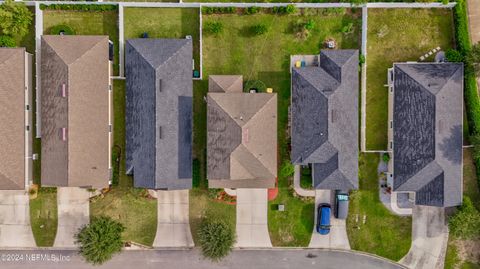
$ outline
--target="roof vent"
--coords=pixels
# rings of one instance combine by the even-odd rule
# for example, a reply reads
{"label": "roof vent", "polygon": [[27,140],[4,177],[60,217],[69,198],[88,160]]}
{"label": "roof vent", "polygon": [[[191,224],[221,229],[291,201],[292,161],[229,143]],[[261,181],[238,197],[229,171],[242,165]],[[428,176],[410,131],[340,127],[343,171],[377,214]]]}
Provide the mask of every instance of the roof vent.
{"label": "roof vent", "polygon": [[66,141],[67,139],[67,128],[63,127],[62,129],[61,127],[60,134],[62,141]]}

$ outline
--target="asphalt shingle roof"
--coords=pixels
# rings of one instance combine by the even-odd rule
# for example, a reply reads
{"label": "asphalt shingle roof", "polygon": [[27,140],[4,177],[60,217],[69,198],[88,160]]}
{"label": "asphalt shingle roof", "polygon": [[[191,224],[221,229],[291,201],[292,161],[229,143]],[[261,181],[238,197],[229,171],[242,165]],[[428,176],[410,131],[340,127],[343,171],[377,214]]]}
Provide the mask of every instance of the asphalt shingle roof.
{"label": "asphalt shingle roof", "polygon": [[[209,80],[216,84],[214,92],[209,92],[207,96],[207,177],[209,181],[209,187],[218,188],[269,188],[274,187],[277,173],[277,95],[268,93],[245,93],[237,90],[243,88],[238,82],[238,78],[229,77],[228,81],[233,83],[216,83],[218,77]],[[218,85],[222,85],[228,89],[218,89]],[[235,85],[236,90],[231,88],[231,85]]]}
{"label": "asphalt shingle roof", "polygon": [[341,189],[348,190],[358,187],[358,50],[321,50],[320,55],[320,66],[293,68],[292,73],[292,148],[291,159],[293,164],[313,164],[313,177],[314,187],[318,189]]}
{"label": "asphalt shingle roof", "polygon": [[[107,187],[110,178],[109,111],[109,53],[107,36],[94,36],[48,35],[42,36],[41,79],[41,101],[42,169],[42,185],[102,188]],[[62,88],[65,88],[65,97],[63,97]]]}
{"label": "asphalt shingle roof", "polygon": [[126,122],[127,172],[134,175],[134,186],[154,189],[190,189],[192,184],[192,95],[192,41],[188,39],[146,39],[131,39],[126,41]]}
{"label": "asphalt shingle roof", "polygon": [[422,205],[447,207],[459,205],[462,200],[462,168],[463,82],[463,65],[454,63],[401,63],[393,65],[394,78],[393,133],[394,187],[394,191],[409,191],[416,192],[416,204]]}

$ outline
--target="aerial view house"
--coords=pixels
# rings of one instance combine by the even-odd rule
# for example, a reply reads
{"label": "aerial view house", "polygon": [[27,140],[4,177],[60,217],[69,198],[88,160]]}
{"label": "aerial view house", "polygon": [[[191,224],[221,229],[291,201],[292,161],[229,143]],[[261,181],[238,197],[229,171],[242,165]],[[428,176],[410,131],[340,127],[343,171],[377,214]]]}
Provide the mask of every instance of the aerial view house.
{"label": "aerial view house", "polygon": [[52,186],[100,188],[108,187],[111,173],[112,120],[112,93],[110,75],[111,64],[109,60],[109,41],[107,36],[81,36],[65,35],[51,36],[42,36],[41,43],[41,126],[42,151],[41,176],[42,185]]}
{"label": "aerial view house", "polygon": [[243,93],[243,76],[209,76],[209,92],[207,96],[207,176],[210,188],[274,188],[277,175],[277,97],[275,93]]}
{"label": "aerial view house", "polygon": [[193,93],[192,68],[192,39],[156,39],[142,38],[126,40],[126,164],[127,174],[134,175],[134,186],[152,189],[175,190],[192,188],[192,97]]}
{"label": "aerial view house", "polygon": [[25,48],[0,48],[0,122],[3,126],[0,130],[0,149],[0,160],[2,165],[0,167],[0,190],[19,190],[26,189],[31,184],[32,176],[32,139],[31,135],[32,123],[32,114],[31,110],[32,94],[32,80],[31,76],[32,66],[32,55],[26,52]]}
{"label": "aerial view house", "polygon": [[389,99],[389,147],[393,152],[393,161],[389,167],[390,177],[393,181],[393,191],[412,193],[415,204],[428,206],[447,207],[459,205],[462,201],[462,166],[463,120],[463,64],[455,63],[395,63],[388,73]]}
{"label": "aerial view house", "polygon": [[294,165],[312,165],[312,186],[317,189],[348,190],[358,188],[358,95],[359,89],[358,50],[321,50],[320,55],[300,56],[292,56],[292,62],[296,62],[291,69],[292,83],[291,114],[292,122],[291,133],[292,143],[291,160]]}

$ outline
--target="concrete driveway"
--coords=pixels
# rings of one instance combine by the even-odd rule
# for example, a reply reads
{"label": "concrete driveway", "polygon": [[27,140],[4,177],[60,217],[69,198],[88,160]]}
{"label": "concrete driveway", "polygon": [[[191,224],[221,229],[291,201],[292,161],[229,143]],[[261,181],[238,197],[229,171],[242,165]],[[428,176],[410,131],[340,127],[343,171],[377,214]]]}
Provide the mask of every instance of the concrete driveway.
{"label": "concrete driveway", "polygon": [[237,189],[236,223],[237,242],[235,246],[238,247],[272,247],[269,235],[267,220],[268,218],[268,189]]}
{"label": "concrete driveway", "polygon": [[74,187],[58,187],[57,190],[58,223],[57,232],[54,244],[54,247],[76,247],[74,236],[83,226],[90,223],[89,208],[89,202],[90,194],[86,189]]}
{"label": "concrete driveway", "polygon": [[194,245],[190,229],[189,220],[189,190],[162,191],[158,190],[157,195],[158,207],[157,205],[158,215],[157,230],[153,245],[155,247],[193,247]]}
{"label": "concrete driveway", "polygon": [[[331,190],[316,190],[315,201],[315,213],[314,228],[309,246],[311,248],[326,248],[341,249],[345,249],[349,250],[350,248],[349,242],[346,230],[346,221],[335,218],[333,214],[333,206],[334,204],[332,192]],[[317,219],[317,208],[320,203],[328,203],[332,206],[331,225],[331,229],[329,235],[321,235],[316,231]]]}
{"label": "concrete driveway", "polygon": [[410,268],[421,269],[428,269],[443,268],[444,264],[445,254],[448,241],[448,232],[444,208],[431,207],[425,206],[416,206],[413,208],[412,223],[412,245],[410,250],[405,257],[400,260],[400,263],[405,265]]}
{"label": "concrete driveway", "polygon": [[27,192],[23,190],[16,191],[6,190],[2,190],[0,193],[0,247],[36,247],[30,223],[29,201],[29,197]]}

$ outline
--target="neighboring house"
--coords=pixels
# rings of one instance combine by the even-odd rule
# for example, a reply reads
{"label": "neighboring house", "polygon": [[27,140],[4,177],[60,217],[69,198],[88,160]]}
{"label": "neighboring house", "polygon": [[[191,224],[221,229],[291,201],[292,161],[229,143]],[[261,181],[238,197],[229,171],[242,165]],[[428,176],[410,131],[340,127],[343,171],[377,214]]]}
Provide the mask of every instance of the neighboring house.
{"label": "neighboring house", "polygon": [[127,174],[133,174],[135,187],[170,190],[189,189],[192,185],[192,98],[193,94],[192,67],[192,39],[144,39],[131,39],[126,42],[126,136],[126,168]]}
{"label": "neighboring house", "polygon": [[[359,114],[358,109],[359,73],[358,50],[322,50],[316,59],[311,56],[304,56],[309,59],[310,65],[296,67],[292,67],[292,97],[291,112],[292,122],[291,139],[292,143],[291,160],[294,165],[312,165],[312,180],[314,189],[349,190],[358,188],[358,157],[359,151],[358,138],[358,128]],[[300,61],[303,56],[292,56],[292,61],[296,58]]]}
{"label": "neighboring house", "polygon": [[24,190],[31,184],[32,178],[32,137],[31,133],[32,125],[32,114],[31,110],[32,96],[32,80],[31,76],[32,72],[32,55],[26,52],[25,48],[0,48],[0,123],[2,127],[0,129],[0,164],[0,190]]}
{"label": "neighboring house", "polygon": [[455,63],[395,63],[388,73],[389,99],[389,149],[393,151],[393,158],[389,168],[390,178],[393,173],[393,190],[397,192],[407,192],[412,193],[416,204],[429,206],[448,207],[460,205],[462,201],[462,175],[463,111],[463,64]]}
{"label": "neighboring house", "polygon": [[112,93],[110,76],[109,47],[109,41],[107,36],[84,36],[59,35],[55,36],[41,36],[41,130],[42,146],[41,179],[42,185],[51,186],[99,188],[108,187],[109,183],[111,167],[112,127]]}
{"label": "neighboring house", "polygon": [[243,84],[241,76],[209,76],[209,92],[207,96],[207,176],[210,188],[274,188],[277,176],[277,95],[273,93],[243,93]]}

